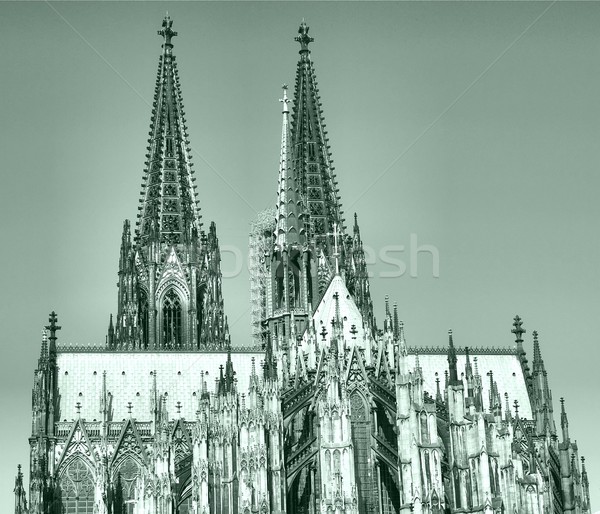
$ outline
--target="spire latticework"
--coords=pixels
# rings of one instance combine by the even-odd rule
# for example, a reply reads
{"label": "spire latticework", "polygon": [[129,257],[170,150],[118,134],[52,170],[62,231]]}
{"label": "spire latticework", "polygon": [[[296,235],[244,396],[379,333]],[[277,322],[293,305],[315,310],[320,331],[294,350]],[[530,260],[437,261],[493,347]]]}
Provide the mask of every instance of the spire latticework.
{"label": "spire latticework", "polygon": [[191,240],[192,236],[200,231],[200,220],[195,189],[188,136],[176,61],[171,40],[177,33],[172,30],[172,21],[167,15],[163,22],[163,28],[158,33],[164,38],[162,55],[160,57],[152,111],[149,142],[144,180],[141,192],[142,204],[138,217],[136,232],[141,243],[156,240],[173,244]]}
{"label": "spire latticework", "polygon": [[308,35],[309,27],[302,21],[296,39],[301,44],[300,57],[297,67],[293,108],[292,137],[291,145],[293,153],[293,167],[300,191],[307,204],[311,238],[322,238],[333,232],[333,224],[336,223],[344,234],[344,226],[340,201],[331,158],[316,78],[308,46],[314,39]]}

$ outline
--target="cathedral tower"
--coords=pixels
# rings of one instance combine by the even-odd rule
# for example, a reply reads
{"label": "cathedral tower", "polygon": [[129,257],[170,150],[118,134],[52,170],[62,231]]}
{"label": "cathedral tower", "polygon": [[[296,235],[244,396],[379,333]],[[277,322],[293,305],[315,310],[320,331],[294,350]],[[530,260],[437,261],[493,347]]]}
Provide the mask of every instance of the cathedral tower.
{"label": "cathedral tower", "polygon": [[178,34],[172,30],[172,20],[167,16],[159,33],[163,38],[162,53],[160,57],[154,97],[138,217],[134,235],[129,220],[124,221],[119,262],[118,307],[115,325],[111,317],[107,340],[109,349],[176,350],[187,350],[224,347],[228,341],[228,330],[223,308],[221,285],[220,257],[215,224],[211,222],[208,233],[202,232],[190,146],[172,38]]}

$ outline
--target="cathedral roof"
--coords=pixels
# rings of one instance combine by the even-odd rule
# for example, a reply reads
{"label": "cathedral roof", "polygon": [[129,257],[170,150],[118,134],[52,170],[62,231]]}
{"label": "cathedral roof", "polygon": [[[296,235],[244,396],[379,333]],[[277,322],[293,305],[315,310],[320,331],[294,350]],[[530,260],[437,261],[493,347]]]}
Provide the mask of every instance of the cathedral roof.
{"label": "cathedral roof", "polygon": [[145,173],[143,179],[141,197],[136,229],[136,234],[142,244],[152,239],[157,239],[162,242],[178,243],[200,233],[200,220],[195,189],[187,129],[185,122],[182,97],[172,39],[177,33],[172,30],[172,22],[168,15],[164,19],[159,35],[163,37],[162,53],[160,57],[152,112]]}
{"label": "cathedral roof", "polygon": [[[519,359],[513,352],[496,352],[490,351],[482,352],[470,349],[469,356],[471,360],[476,360],[478,369],[484,377],[492,369],[494,381],[497,385],[497,389],[502,397],[507,392],[511,405],[514,400],[518,400],[520,416],[527,419],[532,419],[532,410],[525,380]],[[426,349],[419,349],[418,357],[424,381],[424,389],[434,398],[436,393],[436,377],[443,379],[448,367],[447,354],[443,351],[430,352]],[[490,393],[490,385],[488,380],[482,380],[482,395],[485,406]],[[466,369],[466,356],[457,349],[457,370]],[[408,363],[409,368],[414,367],[416,362],[415,348],[411,348]],[[459,374],[458,380],[463,383],[465,391],[467,390],[467,382],[464,374]]]}
{"label": "cathedral roof", "polygon": [[[173,417],[177,412],[177,403],[180,402],[181,416],[189,420],[195,419],[202,386],[201,372],[208,383],[208,391],[213,390],[214,381],[219,375],[219,367],[228,361],[228,352],[208,352],[198,353],[178,352],[174,353],[166,352],[58,352],[57,363],[59,368],[58,385],[61,396],[61,418],[70,421],[77,417],[76,404],[80,403],[80,416],[89,421],[102,418],[99,410],[104,371],[106,374],[106,387],[111,396],[110,405],[113,410],[113,420],[118,421],[129,417],[128,403],[131,402],[132,416],[140,421],[153,419],[151,409],[153,381],[156,372],[157,395],[167,394],[167,408]],[[239,393],[247,393],[253,357],[259,364],[264,358],[264,352],[231,352],[231,359]]]}

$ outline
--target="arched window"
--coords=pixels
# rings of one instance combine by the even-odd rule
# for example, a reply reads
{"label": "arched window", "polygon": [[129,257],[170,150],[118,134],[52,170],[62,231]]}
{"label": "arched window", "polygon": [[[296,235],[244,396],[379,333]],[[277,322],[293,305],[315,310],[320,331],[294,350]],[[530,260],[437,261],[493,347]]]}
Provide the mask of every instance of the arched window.
{"label": "arched window", "polygon": [[170,349],[179,348],[182,346],[182,308],[180,298],[172,288],[165,295],[163,302],[163,347]]}
{"label": "arched window", "polygon": [[144,291],[140,291],[139,298],[139,303],[138,307],[139,319],[140,343],[142,348],[146,349],[148,346],[149,320],[148,298]]}
{"label": "arched window", "polygon": [[282,262],[279,262],[275,270],[275,295],[274,302],[276,308],[280,308],[284,306],[284,292],[285,288],[284,281],[284,267]]}
{"label": "arched window", "polygon": [[122,503],[122,514],[133,514],[135,505],[135,490],[140,471],[136,462],[131,457],[127,457],[118,467],[115,488],[119,492],[118,496]]}
{"label": "arched window", "polygon": [[428,425],[427,415],[425,411],[422,411],[420,415],[421,438],[421,442],[427,444],[430,442],[429,434]]}
{"label": "arched window", "polygon": [[62,509],[61,513],[68,514],[92,514],[94,506],[94,484],[91,471],[81,459],[74,459],[68,466],[60,479],[60,485]]}

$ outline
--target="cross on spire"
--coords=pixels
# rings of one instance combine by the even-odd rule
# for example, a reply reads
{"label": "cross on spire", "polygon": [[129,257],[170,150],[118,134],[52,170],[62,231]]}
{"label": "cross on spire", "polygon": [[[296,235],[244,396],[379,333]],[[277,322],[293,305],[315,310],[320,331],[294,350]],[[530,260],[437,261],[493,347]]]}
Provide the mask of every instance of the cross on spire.
{"label": "cross on spire", "polygon": [[326,339],[327,331],[325,327],[325,325],[323,325],[322,329],[320,334],[321,334],[323,341],[327,340]]}

